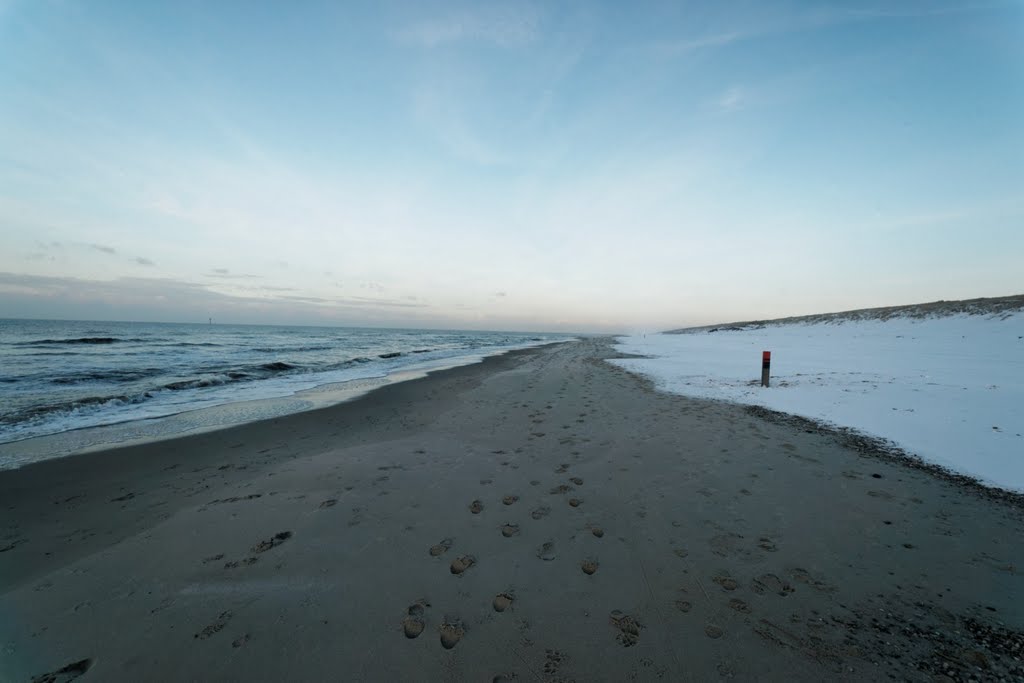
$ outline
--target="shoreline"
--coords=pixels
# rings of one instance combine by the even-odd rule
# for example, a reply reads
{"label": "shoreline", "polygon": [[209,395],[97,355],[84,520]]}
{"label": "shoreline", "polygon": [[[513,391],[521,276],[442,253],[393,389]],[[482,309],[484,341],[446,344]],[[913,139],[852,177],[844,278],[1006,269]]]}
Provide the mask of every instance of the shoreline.
{"label": "shoreline", "polygon": [[[19,494],[33,496],[40,490],[51,489],[47,492],[59,500],[61,488],[74,489],[84,482],[103,486],[132,480],[138,477],[169,471],[180,466],[180,451],[189,450],[196,454],[190,457],[200,461],[189,463],[194,467],[205,468],[210,466],[209,461],[222,458],[217,449],[236,442],[238,437],[262,441],[272,441],[276,432],[291,426],[302,429],[318,425],[322,418],[330,419],[335,412],[354,412],[364,420],[382,405],[388,405],[402,395],[402,390],[436,378],[457,379],[464,375],[486,374],[501,370],[505,362],[514,364],[523,355],[552,346],[557,343],[510,351],[486,357],[481,362],[438,369],[412,379],[386,384],[339,403],[264,419],[163,438],[145,440],[35,461],[16,468],[0,470],[0,499],[8,504]],[[0,571],[0,587],[10,577]],[[141,527],[153,520],[143,517]],[[0,540],[0,549],[6,545]]]}
{"label": "shoreline", "polygon": [[1015,653],[1024,647],[1024,556],[1022,511],[902,463],[864,454],[834,435],[776,421],[733,404],[691,399],[654,390],[649,380],[605,362],[619,356],[607,338],[523,350],[388,386],[340,405],[186,437],[45,461],[0,473],[0,495],[7,517],[0,540],[0,642],[6,643],[0,678],[27,680],[70,666],[88,672],[82,680],[205,679],[229,680],[322,679],[341,670],[355,680],[550,680],[680,680],[755,679],[869,681],[891,675],[910,680],[1024,675]]}
{"label": "shoreline", "polygon": [[357,378],[343,382],[330,382],[298,391],[286,396],[242,400],[149,417],[144,417],[44,434],[0,443],[0,472],[17,469],[42,461],[185,437],[321,409],[356,400],[384,387],[425,377],[438,372],[478,364],[487,359],[521,351],[574,341],[570,339],[484,353],[475,353],[427,362],[422,366],[404,367],[384,376],[368,378]]}

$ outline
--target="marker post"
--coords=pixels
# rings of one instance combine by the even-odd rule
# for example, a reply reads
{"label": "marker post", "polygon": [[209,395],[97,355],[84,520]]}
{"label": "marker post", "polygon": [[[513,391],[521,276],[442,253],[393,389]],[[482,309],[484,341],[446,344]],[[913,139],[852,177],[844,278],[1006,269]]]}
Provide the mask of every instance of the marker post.
{"label": "marker post", "polygon": [[763,351],[762,358],[762,363],[761,386],[764,387],[769,387],[771,352],[769,351]]}

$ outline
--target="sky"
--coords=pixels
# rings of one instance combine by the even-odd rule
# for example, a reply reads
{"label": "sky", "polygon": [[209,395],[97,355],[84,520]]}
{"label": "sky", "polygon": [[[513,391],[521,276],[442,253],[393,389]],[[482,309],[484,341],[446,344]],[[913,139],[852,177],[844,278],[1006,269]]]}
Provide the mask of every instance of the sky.
{"label": "sky", "polygon": [[1024,292],[1024,1],[736,2],[190,2],[0,0],[0,317],[421,327],[616,332]]}

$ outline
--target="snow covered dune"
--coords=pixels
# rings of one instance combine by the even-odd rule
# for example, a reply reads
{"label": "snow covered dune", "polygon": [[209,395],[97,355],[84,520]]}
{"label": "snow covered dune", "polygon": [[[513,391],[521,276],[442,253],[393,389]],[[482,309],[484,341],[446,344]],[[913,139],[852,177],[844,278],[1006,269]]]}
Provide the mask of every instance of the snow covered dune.
{"label": "snow covered dune", "polygon": [[[886,319],[830,319],[814,322],[721,327],[712,333],[707,327],[687,333],[637,335],[619,338],[618,350],[649,357],[609,361],[651,378],[659,389],[686,395],[754,404],[847,427],[890,440],[926,460],[1003,488],[1024,492],[1024,311],[1002,311],[997,313],[932,317],[890,317]],[[771,388],[760,388],[761,351],[772,351]]]}

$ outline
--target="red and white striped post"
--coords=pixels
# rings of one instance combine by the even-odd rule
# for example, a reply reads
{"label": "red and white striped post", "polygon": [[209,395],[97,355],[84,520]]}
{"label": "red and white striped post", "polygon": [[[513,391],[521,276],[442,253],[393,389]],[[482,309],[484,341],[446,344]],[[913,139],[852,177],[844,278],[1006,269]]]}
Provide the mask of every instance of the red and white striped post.
{"label": "red and white striped post", "polygon": [[762,364],[761,387],[769,387],[771,352],[769,351],[763,351],[762,358]]}

